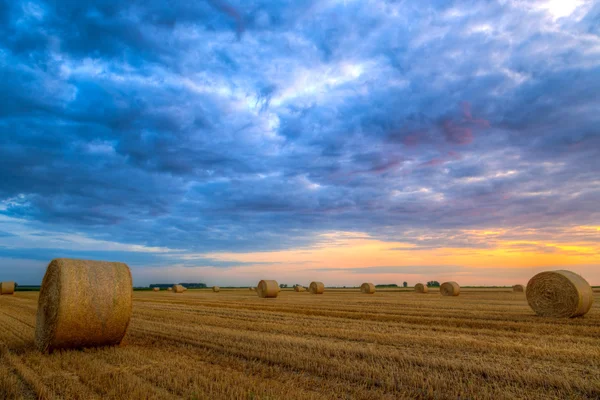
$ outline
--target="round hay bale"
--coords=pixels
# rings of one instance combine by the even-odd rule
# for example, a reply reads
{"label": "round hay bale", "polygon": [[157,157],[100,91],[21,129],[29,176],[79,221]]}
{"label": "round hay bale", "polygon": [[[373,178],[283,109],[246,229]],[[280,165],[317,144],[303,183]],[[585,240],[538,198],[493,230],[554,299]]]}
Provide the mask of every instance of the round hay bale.
{"label": "round hay bale", "polygon": [[212,288],[213,292],[218,292],[220,291],[220,287],[218,286],[213,286]]}
{"label": "round hay bale", "polygon": [[548,317],[572,317],[581,316],[587,313],[590,309],[593,303],[593,292],[591,287],[587,281],[579,275],[570,271],[564,270],[542,272],[531,278],[527,285],[526,295],[529,305],[537,315]]}
{"label": "round hay bale", "polygon": [[296,292],[305,292],[306,290],[306,288],[300,285],[297,286],[295,286],[294,289]]}
{"label": "round hay bale", "polygon": [[450,282],[444,282],[440,287],[440,293],[444,296],[458,296],[460,293],[460,287],[457,282],[452,281],[448,281]]}
{"label": "round hay bale", "polygon": [[275,298],[278,296],[280,289],[278,283],[274,280],[261,280],[258,284],[256,290],[259,297],[264,298]]}
{"label": "round hay bale", "polygon": [[309,292],[312,294],[323,294],[325,290],[325,287],[323,283],[322,282],[318,282],[312,281],[309,287]]}
{"label": "round hay bale", "polygon": [[156,292],[160,291],[160,288],[159,287],[155,287],[154,286],[153,291]]}
{"label": "round hay bale", "polygon": [[167,290],[168,291],[172,292],[173,290],[173,288],[172,287],[168,287]]}
{"label": "round hay bale", "polygon": [[374,294],[376,290],[375,287],[375,285],[371,283],[365,282],[360,286],[361,293],[368,294]]}
{"label": "round hay bale", "polygon": [[35,336],[36,345],[40,351],[45,352],[61,348],[77,348],[110,345],[118,345],[125,335],[132,313],[132,298],[133,294],[132,279],[129,267],[125,263],[67,259],[55,259],[50,262],[45,273],[39,295]]}
{"label": "round hay bale", "polygon": [[182,293],[187,290],[185,287],[179,284],[176,284],[172,286],[172,291],[175,293]]}
{"label": "round hay bale", "polygon": [[415,292],[420,293],[428,293],[428,286],[421,283],[418,283],[414,286]]}
{"label": "round hay bale", "polygon": [[525,292],[525,287],[522,285],[518,284],[511,287],[513,288],[513,292],[521,292],[519,293]]}
{"label": "round hay bale", "polygon": [[0,295],[10,295],[14,294],[15,288],[15,282],[13,281],[2,281],[4,282],[0,282]]}

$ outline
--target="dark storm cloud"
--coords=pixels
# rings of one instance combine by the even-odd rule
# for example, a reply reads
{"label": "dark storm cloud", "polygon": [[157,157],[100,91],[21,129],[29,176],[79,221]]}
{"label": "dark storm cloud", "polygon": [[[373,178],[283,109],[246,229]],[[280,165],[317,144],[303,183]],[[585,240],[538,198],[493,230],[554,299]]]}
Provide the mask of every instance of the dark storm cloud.
{"label": "dark storm cloud", "polygon": [[[381,1],[376,8],[368,2],[259,1],[102,2],[58,1],[0,2],[0,187],[0,213],[98,239],[141,245],[175,248],[186,252],[275,250],[311,244],[319,233],[334,230],[365,232],[380,239],[408,242],[424,248],[491,246],[476,238],[457,236],[456,230],[504,226],[543,230],[580,224],[599,224],[600,120],[600,39],[598,35],[598,5],[579,7],[571,17],[556,19],[533,3],[475,4],[444,2],[409,3]],[[417,240],[410,234],[415,231],[436,233],[429,240]]]}

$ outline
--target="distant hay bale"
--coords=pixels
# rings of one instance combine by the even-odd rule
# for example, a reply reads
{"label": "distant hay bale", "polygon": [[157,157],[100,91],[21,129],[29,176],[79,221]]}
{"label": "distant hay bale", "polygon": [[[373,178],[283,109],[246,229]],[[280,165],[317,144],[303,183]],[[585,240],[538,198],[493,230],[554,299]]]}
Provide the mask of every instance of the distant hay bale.
{"label": "distant hay bale", "polygon": [[42,282],[38,303],[35,343],[40,351],[45,352],[61,348],[78,348],[120,344],[127,331],[132,312],[132,279],[129,267],[125,263],[67,259],[54,259],[49,264]]}
{"label": "distant hay bale", "polygon": [[278,296],[280,289],[278,283],[274,280],[261,280],[258,284],[256,290],[259,297],[264,298],[274,298]]}
{"label": "distant hay bale", "polygon": [[220,287],[218,286],[213,286],[212,288],[213,292],[218,292],[220,291]]}
{"label": "distant hay bale", "polygon": [[154,286],[153,291],[156,292],[160,291],[160,288],[159,287],[155,287]]}
{"label": "distant hay bale", "polygon": [[14,294],[15,288],[15,282],[13,281],[2,281],[4,282],[0,282],[0,295],[10,295]]}
{"label": "distant hay bale", "polygon": [[168,291],[173,291],[173,288],[172,287],[168,287],[167,290]]}
{"label": "distant hay bale", "polygon": [[323,283],[322,282],[318,282],[312,281],[309,287],[309,292],[312,294],[323,294],[325,290],[325,287]]}
{"label": "distant hay bale", "polygon": [[425,285],[421,283],[418,283],[414,286],[415,292],[420,293],[428,293],[428,286]]}
{"label": "distant hay bale", "polygon": [[450,282],[444,282],[440,287],[440,293],[444,296],[458,296],[460,293],[460,287],[457,282],[452,281],[448,281]]}
{"label": "distant hay bale", "polygon": [[522,285],[518,284],[511,287],[513,288],[513,292],[519,292],[521,293],[525,291],[525,287]]}
{"label": "distant hay bale", "polygon": [[535,313],[541,316],[548,317],[575,317],[584,315],[589,311],[593,303],[593,292],[591,287],[587,281],[579,275],[570,271],[564,270],[542,272],[532,277],[527,285],[526,295],[528,303]]}
{"label": "distant hay bale", "polygon": [[366,282],[361,285],[360,289],[362,294],[374,294],[376,290],[375,287],[375,285],[371,283]]}
{"label": "distant hay bale", "polygon": [[172,286],[172,289],[174,293],[182,293],[187,290],[185,287],[179,284],[176,284]]}
{"label": "distant hay bale", "polygon": [[296,292],[305,292],[306,290],[306,288],[300,285],[297,286],[295,286],[294,289]]}

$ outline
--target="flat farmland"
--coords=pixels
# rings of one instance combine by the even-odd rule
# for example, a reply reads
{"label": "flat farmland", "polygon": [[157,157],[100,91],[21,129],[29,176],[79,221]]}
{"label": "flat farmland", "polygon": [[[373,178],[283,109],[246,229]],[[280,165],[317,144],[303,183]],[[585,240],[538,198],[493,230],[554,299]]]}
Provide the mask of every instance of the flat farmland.
{"label": "flat farmland", "polygon": [[411,398],[464,399],[600,399],[600,293],[595,293],[595,305],[583,319],[549,319],[535,316],[527,304],[524,294],[501,289],[463,289],[459,297],[443,297],[436,291],[421,295],[410,291],[380,291],[373,295],[362,294],[357,290],[328,290],[322,296],[283,290],[277,299],[261,299],[251,290],[222,290],[219,294],[206,290],[189,290],[182,294],[163,292],[134,292],[133,316],[126,338],[120,347],[55,352],[49,355],[38,353],[33,344],[38,293],[18,292],[13,296],[0,296],[0,399],[174,399],[392,399]]}

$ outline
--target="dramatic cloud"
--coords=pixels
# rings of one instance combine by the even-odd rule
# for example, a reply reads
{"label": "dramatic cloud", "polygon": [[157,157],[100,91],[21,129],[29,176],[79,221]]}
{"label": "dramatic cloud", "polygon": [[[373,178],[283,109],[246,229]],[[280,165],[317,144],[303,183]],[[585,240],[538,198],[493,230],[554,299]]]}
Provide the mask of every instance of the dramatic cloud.
{"label": "dramatic cloud", "polygon": [[[565,233],[600,225],[600,5],[589,2],[562,8],[555,2],[500,1],[495,3],[368,1],[245,1],[235,0],[118,2],[16,0],[0,4],[0,217],[0,258],[43,261],[55,255],[119,259],[141,266],[202,267],[218,269],[256,266],[252,260],[215,263],[214,254],[278,252],[324,245],[329,232],[359,232],[381,242],[409,244],[422,250],[454,248],[491,251],[500,247],[511,251],[568,252],[551,243],[581,242]],[[86,249],[73,237],[124,246],[121,250]],[[492,242],[472,232],[502,230],[504,236]],[[36,231],[46,238],[70,237],[69,241],[34,240]],[[591,230],[585,242],[600,242],[599,231]],[[428,263],[441,271],[464,266]],[[270,268],[286,269],[284,258]],[[31,272],[31,281],[40,280],[40,271]],[[375,260],[361,266],[381,265]]]}

